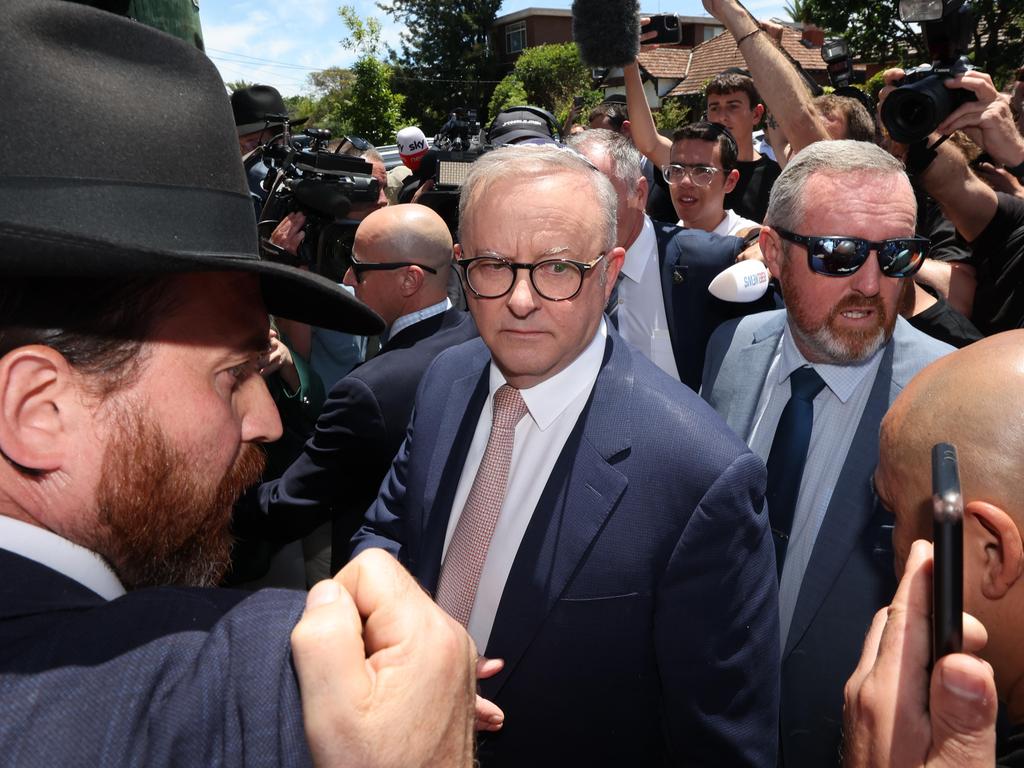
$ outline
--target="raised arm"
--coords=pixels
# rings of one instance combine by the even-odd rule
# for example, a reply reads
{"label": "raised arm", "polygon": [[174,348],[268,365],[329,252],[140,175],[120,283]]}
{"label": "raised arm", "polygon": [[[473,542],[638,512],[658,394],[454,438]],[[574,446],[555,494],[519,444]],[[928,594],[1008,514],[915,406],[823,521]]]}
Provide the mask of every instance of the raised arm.
{"label": "raised arm", "polygon": [[830,138],[823,120],[813,105],[810,93],[799,73],[772,41],[769,35],[737,0],[703,0],[704,8],[724,25],[735,38],[760,95],[769,110],[784,131],[794,154],[813,142]]}
{"label": "raised arm", "polygon": [[655,124],[651,110],[645,95],[637,61],[635,61],[623,67],[628,110],[630,121],[630,134],[636,148],[659,168],[670,162],[671,141],[660,135]]}

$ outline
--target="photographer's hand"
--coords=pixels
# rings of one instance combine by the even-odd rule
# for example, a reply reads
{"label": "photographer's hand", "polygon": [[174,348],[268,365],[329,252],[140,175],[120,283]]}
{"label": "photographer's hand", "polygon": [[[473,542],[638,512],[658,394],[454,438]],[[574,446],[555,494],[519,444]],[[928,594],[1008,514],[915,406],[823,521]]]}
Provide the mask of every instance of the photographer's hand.
{"label": "photographer's hand", "polygon": [[976,70],[970,70],[962,75],[946,80],[946,87],[952,89],[963,89],[974,93],[976,100],[963,104],[951,113],[938,127],[939,132],[947,135],[957,130],[962,130],[995,160],[1008,168],[1024,163],[1024,140],[1019,133],[1014,122],[1008,98],[997,92],[989,74]]}
{"label": "photographer's hand", "polygon": [[271,243],[286,251],[294,256],[298,255],[298,250],[305,236],[304,228],[306,221],[305,215],[300,212],[294,212],[285,216],[276,227],[270,237]]}
{"label": "photographer's hand", "polygon": [[892,605],[877,612],[866,639],[860,662],[846,685],[844,716],[844,768],[870,768],[888,766],[940,768],[989,768],[994,764],[995,748],[996,691],[992,669],[987,663],[969,654],[984,648],[987,637],[982,624],[964,613],[964,653],[952,654],[939,659],[929,677],[931,622],[932,547],[925,541],[916,541]]}

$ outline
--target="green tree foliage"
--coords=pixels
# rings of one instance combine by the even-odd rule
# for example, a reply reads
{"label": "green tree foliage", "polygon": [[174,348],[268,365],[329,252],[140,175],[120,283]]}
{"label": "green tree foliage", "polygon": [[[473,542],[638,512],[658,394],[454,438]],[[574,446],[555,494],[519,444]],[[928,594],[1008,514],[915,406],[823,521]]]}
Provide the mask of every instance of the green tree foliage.
{"label": "green tree foliage", "polygon": [[238,80],[234,81],[225,82],[226,89],[231,93],[251,87],[256,84],[243,80]]}
{"label": "green tree foliage", "polygon": [[454,107],[461,106],[480,109],[486,104],[497,79],[497,68],[488,35],[502,0],[391,0],[377,5],[406,29],[400,51],[395,53],[393,62],[396,66],[395,87],[406,96],[408,113],[421,116],[421,125],[428,134],[437,129]]}
{"label": "green tree foliage", "polygon": [[[894,62],[909,66],[924,63],[928,58],[923,38],[916,27],[903,22],[899,17],[897,0],[803,0],[808,14],[831,34],[847,37],[854,55],[868,61]],[[999,82],[1024,59],[1024,0],[972,0],[977,26],[968,54],[975,66],[992,73]],[[994,29],[999,34],[989,34]]]}
{"label": "green tree foliage", "polygon": [[580,60],[579,51],[575,43],[563,43],[536,46],[523,51],[515,63],[514,73],[523,85],[529,103],[556,112],[563,111],[574,96],[590,90],[592,85],[590,69]]}
{"label": "green tree foliage", "polygon": [[341,41],[342,46],[357,52],[360,56],[352,68],[350,81],[344,70],[324,70],[320,75],[330,74],[324,82],[338,93],[337,110],[338,121],[347,124],[350,132],[363,137],[375,144],[389,144],[394,142],[395,135],[403,123],[402,109],[405,97],[392,91],[394,68],[374,55],[381,50],[381,24],[372,17],[361,19],[352,6],[342,6],[338,11],[349,32],[349,37]]}
{"label": "green tree foliage", "polygon": [[677,97],[670,99],[664,99],[660,108],[654,115],[657,130],[670,133],[682,126],[696,119],[694,110],[684,99]]}
{"label": "green tree foliage", "polygon": [[810,8],[806,0],[787,0],[784,4],[784,10],[793,22],[801,23],[802,22],[809,22],[813,21]]}
{"label": "green tree foliage", "polygon": [[342,106],[351,126],[351,131],[375,144],[394,144],[396,132],[403,126],[402,108],[405,96],[393,92],[391,86],[393,70],[390,65],[369,56],[363,56],[353,67],[355,80],[348,99],[344,101]]}
{"label": "green tree foliage", "polygon": [[488,114],[492,117],[507,107],[530,103],[522,82],[514,71],[501,80],[494,90],[488,105]]}

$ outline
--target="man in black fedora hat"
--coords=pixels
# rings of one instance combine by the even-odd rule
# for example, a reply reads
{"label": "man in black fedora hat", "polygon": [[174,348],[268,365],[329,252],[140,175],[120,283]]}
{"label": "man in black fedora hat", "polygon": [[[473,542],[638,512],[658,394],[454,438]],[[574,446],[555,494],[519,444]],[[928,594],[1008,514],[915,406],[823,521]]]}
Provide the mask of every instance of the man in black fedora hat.
{"label": "man in black fedora hat", "polygon": [[[471,755],[473,645],[385,555],[359,560],[311,593],[239,593],[211,588],[227,563],[229,511],[239,490],[259,476],[262,460],[257,443],[276,439],[281,424],[257,369],[268,342],[268,312],[361,334],[381,331],[380,317],[321,277],[258,259],[254,217],[236,152],[236,135],[219,75],[203,54],[169,36],[96,9],[50,0],[8,0],[0,30],[0,88],[8,102],[0,155],[0,749],[7,765],[297,765],[349,762],[356,765],[468,765]],[[77,136],[73,147],[28,152],[15,141],[43,115],[56,134]]]}

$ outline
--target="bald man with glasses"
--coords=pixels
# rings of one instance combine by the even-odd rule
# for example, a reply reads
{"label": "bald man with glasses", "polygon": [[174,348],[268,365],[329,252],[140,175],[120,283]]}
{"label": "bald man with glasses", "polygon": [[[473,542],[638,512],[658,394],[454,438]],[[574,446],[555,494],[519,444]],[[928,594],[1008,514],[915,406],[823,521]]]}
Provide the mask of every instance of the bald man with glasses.
{"label": "bald man with glasses", "polygon": [[454,308],[446,295],[454,244],[443,220],[433,210],[415,203],[378,209],[365,218],[356,232],[350,266],[344,278],[358,298],[381,315],[387,325],[379,354],[338,381],[330,391],[314,431],[299,457],[279,479],[264,484],[246,497],[247,511],[258,511],[275,540],[291,540],[328,521],[332,522],[330,573],[336,572],[348,560],[349,540],[357,530],[405,436],[416,390],[423,374],[439,352],[477,336],[471,316]]}

